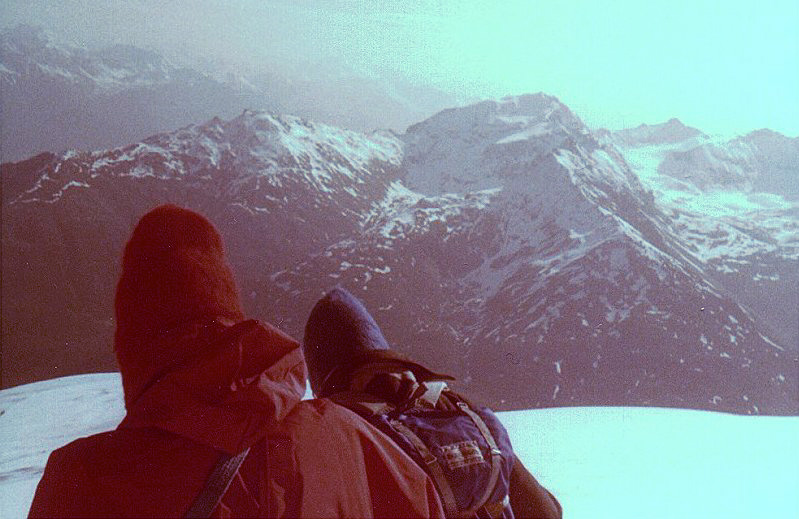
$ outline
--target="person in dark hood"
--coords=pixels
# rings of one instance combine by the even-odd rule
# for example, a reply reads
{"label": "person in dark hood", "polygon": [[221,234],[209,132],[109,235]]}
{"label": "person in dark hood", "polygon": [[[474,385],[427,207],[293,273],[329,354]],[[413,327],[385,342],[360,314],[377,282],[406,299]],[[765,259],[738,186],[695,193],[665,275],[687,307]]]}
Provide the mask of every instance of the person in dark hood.
{"label": "person in dark hood", "polygon": [[298,343],[270,325],[245,318],[219,233],[202,215],[173,205],[157,207],[141,218],[126,246],[115,300],[116,328],[114,346],[122,378],[127,415],[117,429],[74,441],[51,454],[34,497],[29,517],[171,517],[194,516],[235,517],[443,517],[443,512],[432,481],[403,451],[353,413],[325,400],[303,401],[307,371]]}
{"label": "person in dark hood", "polygon": [[[402,447],[422,466],[428,470],[440,494],[447,517],[522,517],[553,519],[562,517],[562,507],[553,495],[538,483],[513,452],[506,430],[492,412],[486,408],[477,408],[446,385],[453,377],[435,372],[390,348],[377,323],[358,299],[341,286],[330,291],[315,304],[306,324],[303,348],[313,392],[317,397],[328,398],[355,411],[382,430]],[[474,482],[482,477],[486,482]]]}

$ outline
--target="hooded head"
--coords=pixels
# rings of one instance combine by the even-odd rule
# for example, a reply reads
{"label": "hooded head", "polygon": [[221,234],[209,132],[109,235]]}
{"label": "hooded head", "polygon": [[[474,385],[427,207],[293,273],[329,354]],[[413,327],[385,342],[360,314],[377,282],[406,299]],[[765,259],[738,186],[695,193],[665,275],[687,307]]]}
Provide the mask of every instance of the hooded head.
{"label": "hooded head", "polygon": [[217,320],[234,323],[244,319],[234,279],[226,260],[220,235],[208,220],[195,212],[172,205],[164,205],[154,209],[141,218],[125,248],[115,302],[116,330],[114,346],[124,385],[126,402],[128,406],[134,401],[153,376],[166,366],[190,355],[192,351],[181,351],[177,344],[189,345],[192,341],[156,341],[155,339],[172,329],[192,322]]}
{"label": "hooded head", "polygon": [[318,301],[312,311],[306,324],[303,348],[312,389],[317,396],[324,397],[348,389],[353,373],[366,364],[372,363],[395,367],[400,371],[407,370],[412,371],[418,380],[451,379],[448,375],[437,374],[391,350],[378,325],[360,301],[345,289],[337,286]]}

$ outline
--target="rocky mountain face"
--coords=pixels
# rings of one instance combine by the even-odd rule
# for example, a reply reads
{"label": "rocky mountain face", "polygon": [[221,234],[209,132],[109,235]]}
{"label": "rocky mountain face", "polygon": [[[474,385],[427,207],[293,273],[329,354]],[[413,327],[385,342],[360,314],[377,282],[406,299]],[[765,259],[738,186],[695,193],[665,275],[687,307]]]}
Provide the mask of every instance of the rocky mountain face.
{"label": "rocky mountain face", "polygon": [[4,162],[21,160],[41,152],[60,152],[67,149],[98,149],[124,145],[163,131],[169,131],[217,116],[230,119],[245,109],[262,109],[295,114],[319,121],[360,130],[387,128],[403,130],[409,125],[455,102],[450,96],[430,87],[414,86],[396,77],[390,82],[379,78],[364,78],[340,65],[330,63],[289,70],[282,68],[254,74],[250,78],[211,67],[204,72],[174,64],[156,52],[126,45],[90,50],[57,43],[40,29],[26,25],[0,32],[0,100],[3,123],[0,127],[0,153]]}
{"label": "rocky mountain face", "polygon": [[[760,130],[729,140],[716,139],[688,130],[677,137],[645,141],[636,137],[638,129],[617,132],[604,140],[615,144],[670,217],[672,232],[704,268],[705,273],[754,313],[772,337],[795,349],[799,344],[799,218],[799,138],[789,138],[769,130]],[[673,128],[680,123],[673,120],[660,126]],[[656,126],[649,126],[643,134],[650,134]]]}
{"label": "rocky mountain face", "polygon": [[[637,170],[629,151],[609,134],[593,134],[557,99],[539,93],[446,110],[398,135],[388,132],[361,134],[293,117],[248,111],[229,121],[216,119],[109,151],[46,154],[2,167],[4,386],[71,373],[114,369],[112,352],[114,286],[123,244],[140,215],[160,202],[178,203],[205,213],[223,232],[247,311],[301,339],[306,316],[319,296],[337,283],[364,299],[394,346],[438,370],[456,375],[467,393],[500,409],[573,405],[656,405],[770,414],[799,414],[797,344],[785,340],[728,286],[712,260],[718,233],[701,213],[676,212]],[[788,265],[796,244],[796,216],[778,221]],[[725,231],[754,235],[726,222]]]}

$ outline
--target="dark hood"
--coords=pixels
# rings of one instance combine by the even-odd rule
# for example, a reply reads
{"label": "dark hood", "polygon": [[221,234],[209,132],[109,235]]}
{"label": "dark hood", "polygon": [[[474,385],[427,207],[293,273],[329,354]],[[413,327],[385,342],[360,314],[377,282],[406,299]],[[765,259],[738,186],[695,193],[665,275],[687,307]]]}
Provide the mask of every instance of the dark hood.
{"label": "dark hood", "polygon": [[367,362],[378,362],[382,364],[393,364],[413,371],[418,380],[452,379],[452,377],[435,373],[390,348],[377,323],[358,299],[342,287],[336,287],[318,301],[312,311],[306,324],[303,349],[308,369],[311,386],[316,396],[327,396],[347,389],[350,373]]}

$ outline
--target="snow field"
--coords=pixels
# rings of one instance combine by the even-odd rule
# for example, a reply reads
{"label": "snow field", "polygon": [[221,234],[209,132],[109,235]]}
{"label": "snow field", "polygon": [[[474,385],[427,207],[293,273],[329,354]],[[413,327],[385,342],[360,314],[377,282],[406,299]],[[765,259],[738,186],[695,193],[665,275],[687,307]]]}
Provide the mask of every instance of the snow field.
{"label": "snow field", "polygon": [[564,508],[564,516],[571,518],[741,519],[759,517],[799,518],[799,470],[799,452],[795,447],[799,434],[799,417],[758,417],[689,410],[656,408],[595,408],[562,408],[500,413],[520,458],[539,481],[559,498]]}
{"label": "snow field", "polygon": [[[799,417],[755,417],[673,409],[671,408],[558,408],[498,413],[509,432],[519,457],[539,481],[559,498],[568,519],[680,518],[727,519],[762,517],[788,518],[799,517],[799,470],[799,451],[794,447],[799,439]],[[25,518],[49,453],[74,439],[114,428],[125,415],[120,378],[118,373],[72,376],[21,386],[0,391],[0,517],[7,519]]]}

